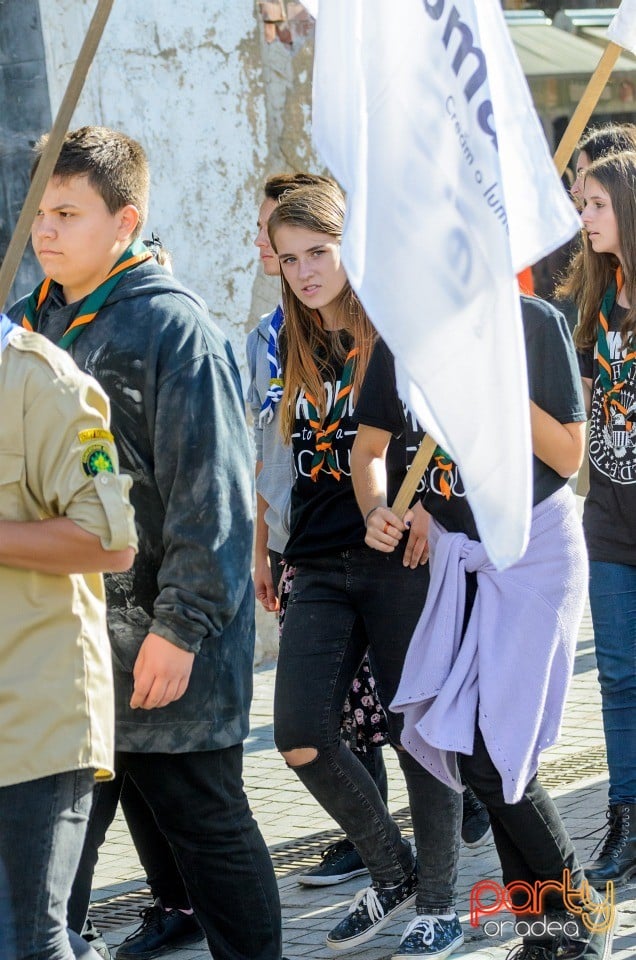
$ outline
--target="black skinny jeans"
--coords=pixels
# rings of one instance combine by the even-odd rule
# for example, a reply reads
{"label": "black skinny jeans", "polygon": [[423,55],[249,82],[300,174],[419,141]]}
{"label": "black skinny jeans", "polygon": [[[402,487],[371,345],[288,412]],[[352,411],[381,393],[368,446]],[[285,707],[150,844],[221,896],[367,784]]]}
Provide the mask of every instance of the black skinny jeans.
{"label": "black skinny jeans", "polygon": [[[119,772],[132,778],[152,811],[159,829],[168,842],[180,874],[184,877],[190,903],[206,934],[211,953],[218,960],[281,960],[281,916],[278,889],[269,853],[248,805],[242,782],[242,745],[221,750],[179,754],[156,754],[117,753],[116,764]],[[86,911],[86,877],[94,868],[96,854],[115,813],[121,785],[103,784],[89,822],[89,837],[69,908],[69,926],[73,929],[82,924]]]}
{"label": "black skinny jeans", "polygon": [[[501,865],[504,885],[517,880],[533,884],[537,881],[550,880],[562,881],[565,868],[570,871],[573,887],[580,888],[585,875],[571,840],[553,800],[535,776],[528,784],[520,801],[512,805],[504,800],[502,780],[489,755],[480,731],[476,726],[473,755],[460,755],[459,761],[462,780],[470,786],[489,812],[494,839]],[[477,589],[476,574],[467,574],[466,612],[464,618],[464,630],[469,619]],[[563,910],[563,902],[551,893],[545,900],[551,909]]]}
{"label": "black skinny jeans", "polygon": [[[386,555],[365,546],[298,563],[279,650],[274,711],[276,746],[283,753],[299,748],[316,748],[318,756],[310,762],[293,768],[298,777],[353,841],[376,883],[388,887],[403,881],[414,866],[410,845],[402,838],[373,781],[358,759],[340,740],[340,720],[345,697],[367,648],[382,703],[387,707],[395,694],[410,639],[424,603],[428,582],[427,566],[411,570],[402,566],[403,548]],[[461,822],[461,797],[435,779],[404,751],[397,751],[407,785],[420,870],[417,901],[418,913],[444,913],[453,909]],[[402,717],[387,711],[392,742],[400,744]]]}

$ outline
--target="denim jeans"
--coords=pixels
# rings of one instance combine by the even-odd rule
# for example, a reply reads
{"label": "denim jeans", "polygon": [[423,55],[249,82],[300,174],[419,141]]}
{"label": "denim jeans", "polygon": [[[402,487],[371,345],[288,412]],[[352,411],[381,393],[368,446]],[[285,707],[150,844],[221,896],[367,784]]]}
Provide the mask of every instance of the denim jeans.
{"label": "denim jeans", "polygon": [[[423,606],[428,585],[428,567],[404,568],[401,548],[389,555],[363,547],[298,563],[279,650],[274,709],[276,746],[282,752],[313,746],[319,754],[313,761],[293,768],[298,777],[352,840],[376,883],[387,887],[402,882],[412,869],[412,853],[382,799],[374,781],[356,756],[340,741],[340,722],[344,700],[367,648],[381,701],[389,705],[396,691],[408,645]],[[460,796],[436,780],[403,750],[397,752],[407,784],[419,864],[418,912],[444,913],[453,908],[458,857],[461,804]],[[387,713],[392,744],[399,745],[403,717]]]}
{"label": "denim jeans", "polygon": [[[66,929],[67,900],[80,856],[91,803],[94,775],[92,770],[66,772],[0,788],[0,859],[6,872],[14,923],[17,960],[71,960],[74,956]],[[86,955],[97,956],[90,950]]]}
{"label": "denim jeans", "polygon": [[603,719],[609,771],[609,800],[610,804],[625,803],[636,804],[636,565],[631,565],[592,561],[590,565],[590,601],[594,632],[596,655],[602,699]]}
{"label": "denim jeans", "polygon": [[153,898],[159,898],[165,907],[189,909],[190,905],[186,889],[170,845],[156,823],[153,812],[144,799],[131,777],[119,774],[115,780],[96,785],[89,821],[81,857],[72,888],[68,908],[68,925],[71,930],[81,932],[87,915],[95,870],[100,850],[120,802]]}

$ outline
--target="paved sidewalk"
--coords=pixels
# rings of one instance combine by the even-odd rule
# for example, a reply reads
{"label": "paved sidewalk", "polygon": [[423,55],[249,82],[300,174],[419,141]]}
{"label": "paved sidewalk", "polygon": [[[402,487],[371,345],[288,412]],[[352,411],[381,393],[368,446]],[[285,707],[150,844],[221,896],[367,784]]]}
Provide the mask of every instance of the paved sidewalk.
{"label": "paved sidewalk", "polygon": [[[289,959],[325,960],[337,956],[325,946],[325,935],[344,914],[355,892],[366,883],[363,877],[335,887],[309,889],[298,886],[293,874],[314,860],[328,843],[339,836],[332,822],[277,755],[272,742],[272,704],[275,664],[256,670],[251,734],[246,744],[245,781],[250,803],[270,849],[278,875],[283,908],[284,952]],[[591,624],[587,615],[581,629],[573,682],[560,743],[543,755],[542,778],[552,792],[573,838],[581,838],[577,845],[585,860],[599,838],[584,836],[604,824],[607,785],[599,698],[594,661]],[[139,921],[132,922],[136,910],[147,905],[142,872],[122,819],[118,817],[110,832],[97,869],[92,915],[110,945],[119,944]],[[481,928],[472,929],[468,921],[468,896],[473,883],[486,877],[501,880],[493,842],[475,851],[462,849],[458,904],[467,944],[452,957],[473,956],[482,960],[502,960],[517,938],[488,938]],[[623,960],[636,958],[636,882],[615,891],[620,913],[620,926],[615,939],[614,957]],[[355,960],[389,960],[411,915],[404,913],[370,943],[346,954]],[[391,750],[384,749],[390,780],[390,807],[408,827],[406,790]],[[171,960],[209,960],[209,951],[201,944],[195,949],[183,949],[163,955]]]}

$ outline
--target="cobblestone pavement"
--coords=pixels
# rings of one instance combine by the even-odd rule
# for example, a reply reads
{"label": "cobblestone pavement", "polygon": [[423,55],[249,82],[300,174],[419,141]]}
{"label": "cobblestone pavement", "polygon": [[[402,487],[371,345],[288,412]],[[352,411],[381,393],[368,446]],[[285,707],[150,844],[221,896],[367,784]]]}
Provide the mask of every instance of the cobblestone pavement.
{"label": "cobblestone pavement", "polygon": [[[251,733],[246,743],[245,782],[251,805],[272,854],[279,881],[283,909],[284,953],[290,959],[326,960],[335,956],[325,945],[326,934],[343,915],[356,890],[365,885],[363,877],[335,887],[306,889],[297,884],[293,874],[318,858],[323,847],[339,836],[332,822],[280,759],[272,744],[272,704],[275,664],[256,669]],[[594,662],[591,625],[588,614],[582,623],[574,675],[560,743],[543,754],[541,770],[544,783],[549,787],[585,861],[599,838],[585,836],[604,823],[607,783],[600,712],[600,702]],[[99,859],[91,915],[110,945],[118,944],[138,925],[137,911],[149,903],[140,866],[122,817],[117,816]],[[468,899],[472,884],[486,877],[501,879],[493,842],[476,850],[462,849],[458,890],[458,907],[465,931],[466,945],[452,957],[472,957],[479,960],[504,960],[509,947],[518,939],[487,937],[482,929],[469,926]],[[620,960],[636,958],[636,882],[616,891],[620,922],[614,945],[614,957]],[[388,960],[397,947],[400,935],[410,917],[404,913],[367,945],[347,953],[354,960]],[[390,806],[408,831],[406,790],[391,750],[385,749],[390,785]],[[178,950],[163,955],[170,960],[204,960],[211,955],[202,944],[194,948]]]}

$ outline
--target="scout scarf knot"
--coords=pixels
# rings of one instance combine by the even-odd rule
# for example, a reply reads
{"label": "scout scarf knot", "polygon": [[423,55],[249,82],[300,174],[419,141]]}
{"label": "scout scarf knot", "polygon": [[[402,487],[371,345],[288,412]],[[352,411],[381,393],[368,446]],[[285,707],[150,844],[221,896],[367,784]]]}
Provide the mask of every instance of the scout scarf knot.
{"label": "scout scarf knot", "polygon": [[309,409],[309,422],[314,431],[315,441],[315,452],[313,457],[310,471],[311,479],[315,482],[325,462],[328,470],[335,479],[339,481],[341,476],[332,448],[332,442],[338,428],[347,399],[352,390],[355,370],[355,359],[360,350],[356,347],[349,351],[346,358],[342,374],[340,388],[335,399],[330,415],[321,423],[319,419],[315,398],[309,394],[305,393]]}
{"label": "scout scarf knot", "polygon": [[437,467],[440,472],[439,487],[441,493],[446,500],[450,500],[452,493],[452,486],[449,480],[454,464],[448,454],[439,445],[434,450],[433,458]]}
{"label": "scout scarf knot", "polygon": [[12,332],[20,328],[12,322],[6,315],[0,313],[0,356],[11,338]]}
{"label": "scout scarf knot", "polygon": [[[141,263],[152,258],[152,254],[140,239],[136,239],[124,252],[101,284],[85,297],[80,306],[78,313],[58,342],[58,348],[67,349],[82,332],[88,324],[92,322],[112,291],[126,272]],[[38,314],[47,297],[52,279],[48,277],[36,287],[27,300],[21,326],[29,330],[37,329]]]}
{"label": "scout scarf knot", "polygon": [[615,380],[613,375],[608,337],[609,325],[609,317],[624,282],[621,267],[616,270],[616,280],[610,284],[603,298],[599,314],[598,337],[597,342],[599,373],[599,377],[603,392],[603,406],[606,423],[611,420],[611,407],[614,407],[625,416],[628,412],[619,399],[621,391],[630,372],[636,357],[636,350],[628,348]]}
{"label": "scout scarf knot", "polygon": [[284,384],[278,344],[279,334],[285,318],[280,304],[273,315],[268,328],[268,339],[267,356],[270,374],[269,386],[259,413],[259,424],[261,428],[272,421],[274,416],[274,407],[282,398]]}

